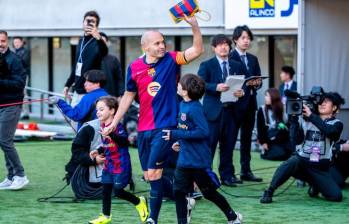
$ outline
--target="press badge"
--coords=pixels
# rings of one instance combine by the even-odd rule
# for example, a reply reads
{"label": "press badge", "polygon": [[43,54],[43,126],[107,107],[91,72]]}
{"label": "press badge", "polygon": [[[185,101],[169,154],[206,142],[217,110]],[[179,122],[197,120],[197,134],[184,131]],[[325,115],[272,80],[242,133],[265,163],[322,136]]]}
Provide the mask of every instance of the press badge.
{"label": "press badge", "polygon": [[77,76],[81,76],[81,71],[83,63],[79,62],[77,62],[76,66],[75,75]]}
{"label": "press badge", "polygon": [[320,148],[317,146],[312,146],[311,148],[310,161],[313,162],[319,162],[320,158]]}

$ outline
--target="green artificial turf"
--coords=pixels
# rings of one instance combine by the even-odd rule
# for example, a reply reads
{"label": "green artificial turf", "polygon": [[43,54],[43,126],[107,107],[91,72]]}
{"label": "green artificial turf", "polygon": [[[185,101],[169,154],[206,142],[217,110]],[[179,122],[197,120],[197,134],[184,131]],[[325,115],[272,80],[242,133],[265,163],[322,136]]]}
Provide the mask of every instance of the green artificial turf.
{"label": "green artificial turf", "polygon": [[[47,203],[37,202],[38,198],[52,195],[65,185],[62,179],[64,175],[64,167],[70,156],[70,142],[59,141],[53,142],[25,142],[16,144],[30,183],[25,189],[18,191],[0,191],[0,223],[29,224],[53,223],[60,224],[85,223],[99,214],[101,207],[101,201],[88,201],[80,203]],[[314,223],[333,223],[340,224],[349,223],[348,211],[349,207],[349,189],[344,189],[344,201],[340,203],[327,202],[322,199],[309,198],[307,194],[307,188],[297,188],[295,183],[282,195],[274,198],[274,203],[265,205],[259,203],[259,197],[270,179],[275,168],[264,169],[262,168],[275,167],[280,163],[261,160],[257,153],[253,153],[252,165],[256,175],[263,177],[265,182],[261,184],[246,183],[236,188],[223,187],[224,191],[234,195],[249,196],[257,196],[258,198],[248,197],[234,197],[224,194],[233,208],[243,214],[244,223]],[[194,210],[192,220],[192,224],[211,223],[226,223],[224,215],[211,203],[205,200],[199,200]],[[117,204],[121,200],[114,200],[112,207],[113,223],[139,223],[138,214],[132,205],[127,203]],[[167,224],[176,223],[175,203],[164,201],[160,215],[160,223]],[[136,182],[136,191],[142,191],[148,189],[148,185],[140,180],[141,173],[136,149],[130,149],[133,164],[134,178]],[[0,161],[0,176],[1,180],[6,174],[3,157]],[[58,196],[73,196],[69,187]],[[279,193],[293,181],[289,181],[275,193]],[[238,151],[236,151],[234,161],[238,164]]]}

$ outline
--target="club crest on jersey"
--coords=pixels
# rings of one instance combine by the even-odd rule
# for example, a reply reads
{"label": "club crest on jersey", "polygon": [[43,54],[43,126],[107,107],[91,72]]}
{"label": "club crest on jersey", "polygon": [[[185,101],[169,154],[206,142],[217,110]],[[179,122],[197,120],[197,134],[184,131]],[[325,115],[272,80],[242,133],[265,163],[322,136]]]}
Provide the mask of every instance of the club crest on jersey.
{"label": "club crest on jersey", "polygon": [[152,82],[148,84],[147,90],[148,94],[154,97],[158,92],[160,90],[161,86],[158,82]]}
{"label": "club crest on jersey", "polygon": [[181,119],[182,121],[186,121],[186,114],[185,113],[181,113]]}
{"label": "club crest on jersey", "polygon": [[156,72],[155,73],[155,68],[152,68],[148,69],[148,75],[151,77],[155,76]]}

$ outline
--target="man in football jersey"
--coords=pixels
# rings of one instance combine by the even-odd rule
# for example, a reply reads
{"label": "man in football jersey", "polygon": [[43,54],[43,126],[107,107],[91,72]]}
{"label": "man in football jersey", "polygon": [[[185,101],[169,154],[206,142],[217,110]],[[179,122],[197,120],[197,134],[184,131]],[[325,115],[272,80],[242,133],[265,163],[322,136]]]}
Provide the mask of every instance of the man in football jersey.
{"label": "man in football jersey", "polygon": [[200,56],[203,51],[203,44],[201,32],[195,17],[186,17],[185,20],[192,28],[193,36],[193,46],[181,52],[172,51],[167,53],[165,40],[163,36],[160,32],[154,30],[145,32],[142,36],[141,41],[142,48],[145,53],[142,57],[136,59],[128,66],[126,81],[126,90],[121,100],[119,108],[114,118],[112,125],[102,131],[102,135],[110,132],[122,118],[130,106],[138,93],[140,105],[138,132],[138,144],[139,156],[145,179],[150,182],[150,216],[146,223],[157,223],[159,212],[161,207],[163,191],[163,183],[162,174],[167,158],[170,154],[171,150],[172,142],[162,140],[162,130],[175,128],[177,123],[176,119],[178,110],[176,91],[180,65],[187,64]]}

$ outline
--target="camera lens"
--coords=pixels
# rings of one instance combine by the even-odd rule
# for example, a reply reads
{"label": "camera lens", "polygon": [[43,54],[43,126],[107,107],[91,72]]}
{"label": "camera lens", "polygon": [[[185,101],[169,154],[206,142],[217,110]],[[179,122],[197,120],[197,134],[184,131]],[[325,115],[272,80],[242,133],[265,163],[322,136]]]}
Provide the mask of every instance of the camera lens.
{"label": "camera lens", "polygon": [[296,103],[292,104],[292,110],[295,111],[299,111],[300,109],[300,104],[299,103]]}

